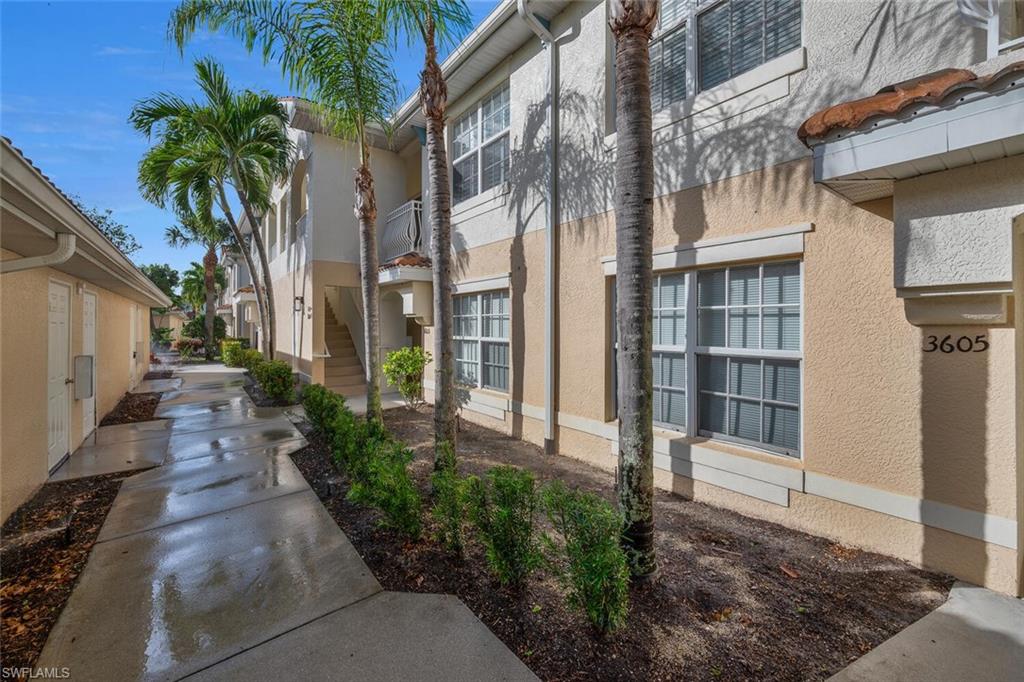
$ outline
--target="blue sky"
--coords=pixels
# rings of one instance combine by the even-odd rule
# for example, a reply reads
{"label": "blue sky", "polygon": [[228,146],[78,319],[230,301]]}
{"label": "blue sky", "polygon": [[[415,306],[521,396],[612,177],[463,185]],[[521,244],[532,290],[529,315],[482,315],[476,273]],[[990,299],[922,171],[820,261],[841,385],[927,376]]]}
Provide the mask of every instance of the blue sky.
{"label": "blue sky", "polygon": [[[0,132],[11,140],[67,193],[79,195],[85,204],[113,210],[115,218],[129,227],[144,248],[133,256],[137,263],[167,262],[180,270],[202,257],[199,249],[171,249],[163,243],[163,230],[174,222],[174,215],[144,202],[136,188],[136,166],[148,143],[127,124],[128,113],[136,101],[162,90],[190,97],[198,96],[191,65],[196,56],[211,56],[222,63],[234,87],[265,90],[282,95],[292,94],[275,65],[264,66],[258,56],[249,56],[238,42],[224,35],[203,33],[195,38],[183,58],[165,38],[166,21],[175,3],[155,2],[5,2],[0,3]],[[414,91],[423,57],[419,49],[409,47],[395,55],[395,71],[406,94]],[[498,2],[492,0],[468,3],[478,25]]]}

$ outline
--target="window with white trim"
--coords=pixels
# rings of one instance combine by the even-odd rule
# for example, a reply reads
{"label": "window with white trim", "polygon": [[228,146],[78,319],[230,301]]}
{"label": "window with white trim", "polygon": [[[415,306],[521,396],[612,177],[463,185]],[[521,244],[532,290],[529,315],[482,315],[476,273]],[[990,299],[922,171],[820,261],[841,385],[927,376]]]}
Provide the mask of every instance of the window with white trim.
{"label": "window with white trim", "polygon": [[[702,270],[656,274],[653,284],[653,421],[661,427],[679,430],[691,436],[700,435],[749,445],[782,455],[799,456],[802,358],[801,264],[798,260]],[[613,366],[617,361],[617,342],[613,346]]]}
{"label": "window with white trim", "polygon": [[471,387],[479,387],[504,392],[508,391],[510,366],[509,355],[510,314],[509,295],[507,291],[486,292],[458,295],[453,298],[454,347],[456,380],[459,384]]}
{"label": "window with white trim", "polygon": [[[650,45],[650,67],[652,111],[657,112],[700,92],[709,89],[801,46],[801,0],[662,0],[658,23]],[[612,50],[612,69],[614,69],[614,50]]]}
{"label": "window with white trim", "polygon": [[453,200],[456,204],[503,183],[508,179],[510,159],[509,132],[510,119],[509,100],[509,86],[506,82],[487,95],[476,105],[457,119],[452,125],[453,187]]}

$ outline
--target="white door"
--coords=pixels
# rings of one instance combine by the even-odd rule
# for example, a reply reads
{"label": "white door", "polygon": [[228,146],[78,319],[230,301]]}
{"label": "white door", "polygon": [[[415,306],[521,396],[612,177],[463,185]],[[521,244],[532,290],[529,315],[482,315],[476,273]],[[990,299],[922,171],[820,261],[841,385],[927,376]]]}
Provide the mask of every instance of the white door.
{"label": "white door", "polygon": [[48,410],[48,468],[52,469],[69,451],[69,383],[70,311],[70,287],[56,282],[50,282],[48,304],[48,379],[47,388]]}
{"label": "white door", "polygon": [[129,388],[134,388],[137,380],[136,375],[136,350],[137,338],[136,321],[138,316],[137,311],[137,306],[133,304],[130,311],[130,343],[129,352],[130,370],[129,375],[130,381]]}
{"label": "white door", "polygon": [[88,435],[93,431],[96,421],[96,380],[98,375],[96,364],[96,295],[86,291],[83,296],[83,323],[82,354],[94,356],[92,381],[93,391],[93,396],[83,400],[83,437]]}

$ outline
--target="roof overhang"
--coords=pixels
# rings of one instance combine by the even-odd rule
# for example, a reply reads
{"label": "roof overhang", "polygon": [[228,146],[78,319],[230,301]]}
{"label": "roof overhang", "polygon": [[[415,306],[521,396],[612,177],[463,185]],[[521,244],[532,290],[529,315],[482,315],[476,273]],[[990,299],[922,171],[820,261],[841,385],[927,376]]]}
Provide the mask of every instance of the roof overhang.
{"label": "roof overhang", "polygon": [[0,150],[0,208],[2,227],[0,231],[0,247],[24,257],[40,256],[53,251],[57,233],[76,235],[76,251],[67,261],[50,267],[151,307],[169,307],[172,301],[97,229],[83,213],[7,139],[3,138]]}
{"label": "roof overhang", "polygon": [[[528,41],[537,38],[527,24],[517,17],[517,0],[503,0],[448,56],[440,66],[447,82],[449,102],[455,101]],[[425,123],[417,90],[401,106],[393,119],[393,147],[400,150],[417,137],[413,127],[424,127]],[[532,13],[549,21],[565,9],[569,2],[562,0],[533,0],[527,4]]]}
{"label": "roof overhang", "polygon": [[391,266],[393,267],[382,268],[379,272],[379,282],[381,285],[406,282],[419,281],[432,282],[432,271],[430,268],[415,266]]}
{"label": "roof overhang", "polygon": [[977,90],[963,93],[953,102],[937,106],[925,104],[909,108],[896,119],[878,118],[866,121],[858,130],[834,129],[823,139],[810,141],[814,156],[814,179],[844,196],[854,203],[891,196],[896,181],[1024,153],[1024,82],[1017,78],[998,91]]}

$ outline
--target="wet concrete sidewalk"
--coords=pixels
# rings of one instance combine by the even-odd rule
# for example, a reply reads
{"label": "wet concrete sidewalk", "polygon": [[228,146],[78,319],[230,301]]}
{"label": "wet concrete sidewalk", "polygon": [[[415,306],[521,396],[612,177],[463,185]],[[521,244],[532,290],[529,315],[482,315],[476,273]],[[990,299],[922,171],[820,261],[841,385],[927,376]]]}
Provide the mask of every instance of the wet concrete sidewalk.
{"label": "wet concrete sidewalk", "polygon": [[36,665],[69,668],[72,680],[175,680],[194,675],[201,679],[263,679],[274,675],[300,679],[417,680],[490,679],[531,680],[536,678],[456,597],[385,592],[287,456],[306,442],[282,410],[255,407],[244,392],[242,374],[208,364],[175,372],[181,383],[169,384],[156,414],[164,421],[102,428],[85,448],[70,459],[65,479],[129,461],[151,468],[126,479],[105,522],[85,568]]}

